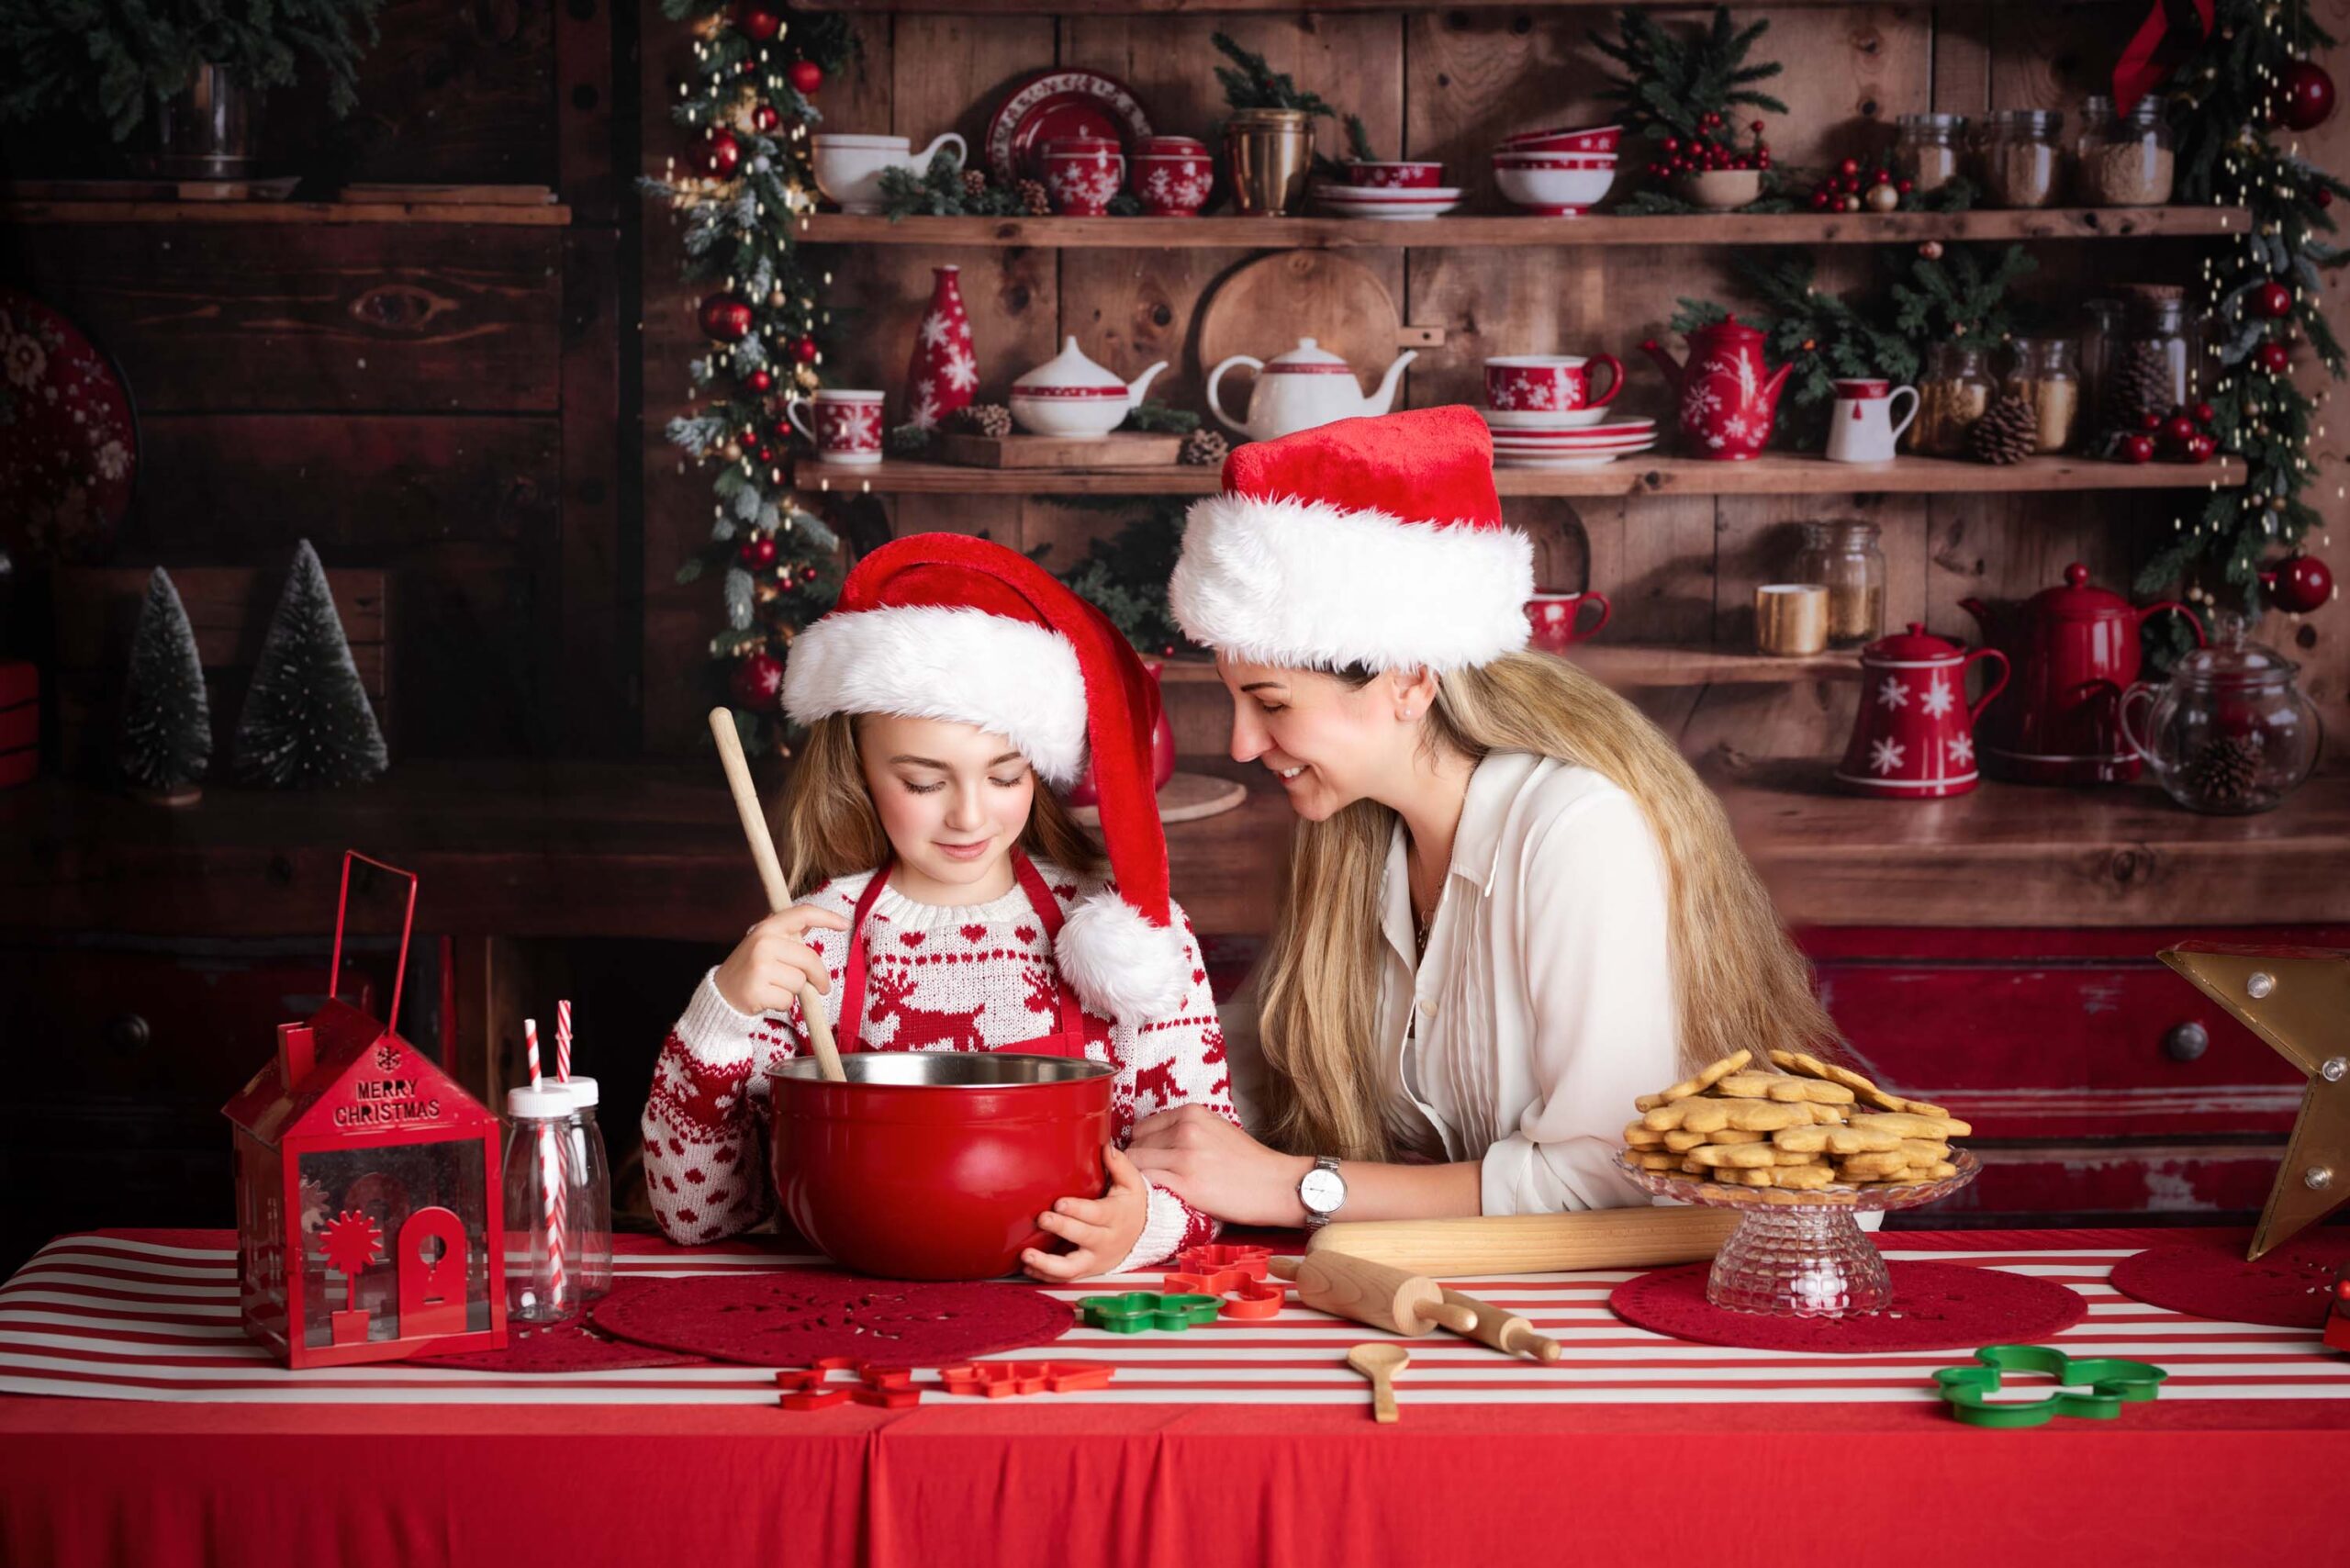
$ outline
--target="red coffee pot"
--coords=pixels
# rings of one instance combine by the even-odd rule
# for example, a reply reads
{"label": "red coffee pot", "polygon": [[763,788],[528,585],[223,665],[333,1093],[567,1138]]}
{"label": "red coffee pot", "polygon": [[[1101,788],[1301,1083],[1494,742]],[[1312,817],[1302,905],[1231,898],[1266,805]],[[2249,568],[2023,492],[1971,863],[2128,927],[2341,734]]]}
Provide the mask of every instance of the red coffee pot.
{"label": "red coffee pot", "polygon": [[1764,333],[1731,319],[1688,332],[1686,362],[1677,362],[1652,339],[1641,343],[1673,387],[1683,449],[1693,456],[1721,460],[1746,460],[1758,456],[1772,432],[1777,398],[1793,364],[1770,373],[1764,356]]}
{"label": "red coffee pot", "polygon": [[2008,653],[2015,680],[2005,700],[1988,711],[1981,738],[1985,767],[1994,777],[2025,783],[2068,784],[2130,781],[2139,776],[2140,761],[2122,738],[2119,722],[2120,695],[2137,676],[2141,664],[2140,628],[2149,616],[2166,610],[2187,615],[2199,646],[2204,635],[2188,605],[2170,599],[2137,608],[2114,592],[2088,585],[2088,568],[2076,562],[2065,568],[2064,585],[2043,590],[2002,616],[1974,597],[1959,602],[1983,627],[1986,642]]}
{"label": "red coffee pot", "polygon": [[[1926,633],[1922,623],[1912,622],[1905,632],[1873,642],[1861,651],[1862,698],[1850,745],[1835,777],[1857,793],[1919,801],[1972,792],[1976,783],[1975,725],[1984,708],[2007,687],[2009,674],[2007,656],[1996,648],[1968,649]],[[1978,660],[1998,660],[1998,677],[1970,707],[1964,696],[1966,670]]]}

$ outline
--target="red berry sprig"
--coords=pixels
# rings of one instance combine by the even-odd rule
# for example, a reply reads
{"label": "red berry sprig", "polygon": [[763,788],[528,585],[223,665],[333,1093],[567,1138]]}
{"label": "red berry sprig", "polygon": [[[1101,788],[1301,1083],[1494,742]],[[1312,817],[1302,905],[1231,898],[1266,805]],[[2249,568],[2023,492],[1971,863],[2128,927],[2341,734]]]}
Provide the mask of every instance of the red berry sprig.
{"label": "red berry sprig", "polygon": [[1813,185],[1807,202],[1813,211],[1895,211],[1908,204],[1908,199],[1913,193],[1915,183],[1883,167],[1864,168],[1856,158],[1847,158]]}
{"label": "red berry sprig", "polygon": [[2209,402],[2175,406],[2167,415],[2150,412],[2142,417],[2142,430],[2123,435],[2116,447],[2120,458],[2136,465],[2160,458],[2167,461],[2195,465],[2206,464],[2217,454],[2217,441],[2210,430],[2216,413]]}
{"label": "red berry sprig", "polygon": [[1750,123],[1751,142],[1741,148],[1733,129],[1728,127],[1721,114],[1710,111],[1699,118],[1697,135],[1686,140],[1668,134],[1660,144],[1662,155],[1646,166],[1650,179],[1663,182],[1691,174],[1729,170],[1770,170],[1774,157],[1763,137],[1765,123],[1759,119]]}

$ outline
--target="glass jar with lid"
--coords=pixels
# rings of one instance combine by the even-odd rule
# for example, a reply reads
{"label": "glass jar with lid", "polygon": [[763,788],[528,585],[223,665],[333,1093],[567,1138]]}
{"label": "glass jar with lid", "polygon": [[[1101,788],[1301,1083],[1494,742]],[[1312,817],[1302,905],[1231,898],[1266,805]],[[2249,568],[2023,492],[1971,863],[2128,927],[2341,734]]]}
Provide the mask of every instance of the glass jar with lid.
{"label": "glass jar with lid", "polygon": [[2123,695],[2120,714],[2121,733],[2174,801],[2188,810],[2210,814],[2251,814],[2273,809],[2309,776],[2322,746],[2322,727],[2316,708],[2296,684],[2297,664],[2249,637],[2244,616],[2221,612],[2214,643],[2182,658],[2165,684],[2133,683]]}
{"label": "glass jar with lid", "polygon": [[2078,351],[2084,434],[2104,429],[2104,413],[2110,363],[2123,332],[2123,312],[2121,301],[2097,297],[2083,304],[2084,323]]}
{"label": "glass jar with lid", "polygon": [[2036,430],[2032,450],[2039,454],[2060,453],[2069,449],[2078,426],[2081,387],[2073,341],[2065,337],[2018,338],[2014,343],[2014,364],[2006,382],[2006,390],[2021,398],[2033,413]]}
{"label": "glass jar with lid", "polygon": [[1795,565],[1794,581],[1824,586],[1828,590],[1828,643],[1830,647],[1856,647],[1883,635],[1886,564],[1878,543],[1878,524],[1855,518],[1804,523],[1802,544]]}
{"label": "glass jar with lid", "polygon": [[1961,342],[1934,344],[1919,384],[1919,409],[1905,437],[1910,450],[1926,455],[1954,457],[1965,455],[1968,433],[1987,409],[1997,388],[1981,349]]}
{"label": "glass jar with lid", "polygon": [[2184,287],[2167,285],[2131,285],[2118,290],[2124,307],[2122,337],[2107,353],[2101,421],[2105,429],[2128,432],[2144,429],[2146,416],[2165,417],[2175,408],[2193,402],[2194,370],[2193,338],[2187,318]]}
{"label": "glass jar with lid", "polygon": [[1962,174],[1966,123],[1964,116],[1942,113],[1920,113],[1897,116],[1897,137],[1891,154],[1891,166],[1897,178],[1908,178],[1918,195],[1932,191]]}
{"label": "glass jar with lid", "polygon": [[2115,114],[2111,99],[2098,95],[2089,98],[2081,132],[2076,142],[2076,183],[2078,199],[2087,205],[2109,207],[2160,206],[2171,199],[2175,173],[2175,155],[2160,97],[2149,93],[2142,96],[2127,114]]}
{"label": "glass jar with lid", "polygon": [[1993,115],[1983,157],[1985,193],[1987,206],[2002,208],[2037,208],[2053,205],[2060,196],[2062,159],[2057,140],[2063,129],[2063,114],[2052,110],[2007,110]]}

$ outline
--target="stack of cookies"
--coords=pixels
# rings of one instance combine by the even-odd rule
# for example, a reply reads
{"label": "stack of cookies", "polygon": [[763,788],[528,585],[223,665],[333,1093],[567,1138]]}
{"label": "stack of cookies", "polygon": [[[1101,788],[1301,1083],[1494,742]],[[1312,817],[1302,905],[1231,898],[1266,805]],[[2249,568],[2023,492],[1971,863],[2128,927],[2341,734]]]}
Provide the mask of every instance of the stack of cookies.
{"label": "stack of cookies", "polygon": [[1800,1052],[1772,1050],[1768,1056],[1779,1071],[1749,1070],[1752,1053],[1741,1049],[1668,1089],[1635,1101],[1642,1115],[1624,1131],[1631,1163],[1650,1170],[1697,1176],[1718,1184],[1800,1190],[1918,1183],[1957,1174],[1949,1139],[1971,1133],[1971,1126],[1938,1106],[1890,1093],[1858,1073]]}

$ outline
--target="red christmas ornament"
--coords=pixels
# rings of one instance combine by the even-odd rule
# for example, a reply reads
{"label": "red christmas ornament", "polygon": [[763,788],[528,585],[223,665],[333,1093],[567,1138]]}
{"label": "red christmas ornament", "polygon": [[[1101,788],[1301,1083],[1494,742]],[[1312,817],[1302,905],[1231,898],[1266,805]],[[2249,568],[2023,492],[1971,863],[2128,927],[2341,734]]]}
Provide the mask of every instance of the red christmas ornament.
{"label": "red christmas ornament", "polygon": [[2263,585],[2276,607],[2295,614],[2310,614],[2331,600],[2333,585],[2330,568],[2317,557],[2297,553],[2260,574]]}
{"label": "red christmas ornament", "polygon": [[770,103],[762,102],[755,106],[752,112],[752,121],[755,130],[763,135],[773,135],[779,128],[782,118],[778,110]]}
{"label": "red christmas ornament", "polygon": [[2284,343],[2274,342],[2261,343],[2254,352],[2254,361],[2260,369],[2271,375],[2283,375],[2290,368],[2290,352]]}
{"label": "red christmas ornament", "polygon": [[2215,418],[2215,409],[2207,402],[2198,402],[2190,411],[2194,419],[2199,425],[2209,427]]}
{"label": "red christmas ornament", "polygon": [[802,569],[802,582],[811,585],[818,581],[820,575],[819,569],[813,566],[808,566]]}
{"label": "red christmas ornament", "polygon": [[2163,428],[2165,417],[2149,410],[2142,415],[2142,429],[2149,433],[2159,432]]}
{"label": "red christmas ornament", "polygon": [[767,711],[777,705],[782,684],[784,663],[765,652],[755,652],[739,661],[730,678],[731,693],[741,706],[757,711]]}
{"label": "red christmas ornament", "polygon": [[743,565],[755,571],[772,566],[777,557],[778,546],[775,539],[771,534],[758,533],[745,540],[738,554]]}
{"label": "red christmas ornament", "polygon": [[2155,443],[2152,437],[2142,432],[2131,434],[2124,439],[2121,449],[2126,459],[2132,465],[2143,465],[2150,463],[2155,454]]}
{"label": "red christmas ornament", "polygon": [[2188,463],[2198,465],[2207,463],[2215,455],[2217,448],[2216,441],[2210,435],[2199,431],[2188,437],[2183,447],[2185,458]]}
{"label": "red christmas ornament", "polygon": [[753,371],[744,379],[745,386],[754,393],[764,394],[771,390],[774,385],[773,375],[764,367]]}
{"label": "red christmas ornament", "polygon": [[787,79],[793,89],[803,96],[812,95],[820,90],[823,82],[823,74],[820,67],[811,62],[803,60],[795,62],[786,71]]}
{"label": "red christmas ornament", "polygon": [[2279,281],[2272,279],[2255,287],[2246,302],[2254,314],[2270,319],[2281,319],[2290,314],[2294,304],[2292,291]]}
{"label": "red christmas ornament", "polygon": [[2313,62],[2300,61],[2288,65],[2280,77],[2273,108],[2277,118],[2292,129],[2304,131],[2315,129],[2330,118],[2334,106],[2334,86],[2329,74]]}
{"label": "red christmas ornament", "polygon": [[819,353],[819,345],[811,336],[802,335],[793,342],[792,350],[795,360],[801,364],[814,364]]}
{"label": "red christmas ornament", "polygon": [[698,323],[705,336],[722,342],[738,342],[749,334],[754,325],[753,308],[745,302],[730,295],[715,294],[703,299],[698,309]]}
{"label": "red christmas ornament", "polygon": [[2330,188],[2321,185],[2312,192],[2312,200],[2321,210],[2330,208],[2333,199],[2333,192]]}
{"label": "red christmas ornament", "polygon": [[737,6],[734,16],[735,26],[747,36],[755,40],[764,42],[773,39],[780,30],[783,19],[778,13],[755,6]]}
{"label": "red christmas ornament", "polygon": [[2177,450],[2183,451],[2199,432],[2191,417],[2183,411],[2170,415],[2163,423],[2161,432],[2164,441]]}
{"label": "red christmas ornament", "polygon": [[732,132],[722,129],[711,133],[700,149],[700,162],[705,173],[712,178],[731,178],[739,170],[743,158],[743,145]]}

